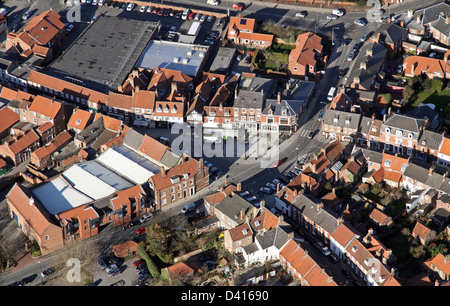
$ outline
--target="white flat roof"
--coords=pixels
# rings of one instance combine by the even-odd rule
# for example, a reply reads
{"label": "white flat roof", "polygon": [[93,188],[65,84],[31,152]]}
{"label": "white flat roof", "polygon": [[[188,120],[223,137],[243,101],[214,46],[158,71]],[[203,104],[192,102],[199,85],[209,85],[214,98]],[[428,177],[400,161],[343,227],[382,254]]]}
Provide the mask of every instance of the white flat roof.
{"label": "white flat roof", "polygon": [[[94,174],[84,169],[83,165],[78,165],[78,164],[71,167],[63,173],[63,175],[73,187],[82,192],[88,196],[96,200],[108,196],[112,194],[118,190],[107,183],[99,177],[105,177],[112,172],[108,170],[103,173],[99,171],[97,175]],[[129,184],[130,188],[133,185]]]}
{"label": "white flat roof", "polygon": [[155,174],[160,172],[160,167],[152,162],[148,159],[123,146],[109,148],[96,159],[98,161],[110,169],[120,174],[124,177],[136,184],[143,184],[148,181],[149,178]]}
{"label": "white flat roof", "polygon": [[[152,40],[149,43],[136,64],[136,67],[140,68],[153,69],[158,67],[168,69],[181,71],[183,73],[189,76],[196,76],[199,68],[204,59],[208,47],[206,46],[188,44],[177,42]],[[196,49],[203,49],[201,50],[194,50]]]}
{"label": "white flat roof", "polygon": [[33,193],[47,210],[50,214],[56,214],[90,202],[94,200],[76,189],[71,187],[69,183],[65,181],[63,177],[59,176],[58,177],[32,190]]}

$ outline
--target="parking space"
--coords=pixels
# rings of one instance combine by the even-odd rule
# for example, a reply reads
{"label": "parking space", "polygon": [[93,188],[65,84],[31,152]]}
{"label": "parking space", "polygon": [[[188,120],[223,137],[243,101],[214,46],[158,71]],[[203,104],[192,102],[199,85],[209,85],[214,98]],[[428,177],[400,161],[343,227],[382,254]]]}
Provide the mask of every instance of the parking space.
{"label": "parking space", "polygon": [[141,276],[138,269],[134,266],[134,262],[138,259],[136,257],[125,261],[121,259],[113,261],[113,257],[104,257],[98,260],[101,260],[105,263],[101,266],[99,261],[99,268],[94,274],[94,279],[93,283],[96,285],[101,286],[121,285],[132,286],[139,284],[139,280]]}

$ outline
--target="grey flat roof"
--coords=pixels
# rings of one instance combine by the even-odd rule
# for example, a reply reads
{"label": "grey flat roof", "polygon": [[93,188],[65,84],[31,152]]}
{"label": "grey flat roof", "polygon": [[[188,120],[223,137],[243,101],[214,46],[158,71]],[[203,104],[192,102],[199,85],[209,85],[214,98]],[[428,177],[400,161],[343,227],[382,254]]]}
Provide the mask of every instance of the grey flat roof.
{"label": "grey flat roof", "polygon": [[154,22],[103,15],[87,28],[65,52],[51,64],[42,70],[42,72],[53,76],[62,79],[66,77],[71,77],[77,80],[82,81],[84,86],[107,93],[111,89],[115,90],[119,84],[121,84],[131,70],[150,39],[151,39],[158,24]]}
{"label": "grey flat roof", "polygon": [[205,58],[205,55],[209,47],[207,46],[195,45],[169,41],[153,40],[148,44],[135,66],[139,68],[153,69],[157,67],[162,68],[180,71],[189,76],[196,77],[198,70]]}

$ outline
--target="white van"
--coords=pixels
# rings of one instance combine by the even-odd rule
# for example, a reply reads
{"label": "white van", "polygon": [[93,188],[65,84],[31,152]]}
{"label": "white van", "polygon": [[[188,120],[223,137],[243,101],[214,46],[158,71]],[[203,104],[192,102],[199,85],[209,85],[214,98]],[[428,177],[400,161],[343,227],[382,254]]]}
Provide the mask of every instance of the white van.
{"label": "white van", "polygon": [[331,87],[329,92],[327,96],[327,99],[330,101],[332,101],[335,95],[336,91],[336,87]]}
{"label": "white van", "polygon": [[187,20],[188,16],[190,12],[190,9],[188,8],[186,8],[183,13],[182,16],[182,20]]}

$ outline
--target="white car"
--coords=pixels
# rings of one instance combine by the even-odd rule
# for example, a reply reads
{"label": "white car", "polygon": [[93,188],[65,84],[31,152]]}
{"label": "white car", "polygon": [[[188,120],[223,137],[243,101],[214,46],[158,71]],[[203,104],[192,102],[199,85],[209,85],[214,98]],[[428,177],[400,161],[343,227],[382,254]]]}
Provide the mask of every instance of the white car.
{"label": "white car", "polygon": [[307,14],[306,15],[306,11],[301,11],[303,12],[297,12],[295,15],[295,17],[301,18],[305,18]]}
{"label": "white car", "polygon": [[206,19],[208,17],[205,15],[203,15],[201,16],[199,21],[203,23]]}
{"label": "white car", "polygon": [[219,2],[215,0],[207,0],[207,4],[212,5],[219,5]]}
{"label": "white car", "polygon": [[146,13],[152,13],[153,9],[153,7],[152,6],[148,6],[146,10]]}
{"label": "white car", "polygon": [[361,26],[366,26],[367,23],[364,21],[360,19],[358,19],[354,21],[355,24]]}
{"label": "white car", "polygon": [[327,14],[327,19],[330,20],[335,20],[339,18],[339,16],[332,14],[328,15]]}
{"label": "white car", "polygon": [[383,14],[384,12],[384,10],[382,9],[377,9],[372,12],[372,13],[374,16]]}
{"label": "white car", "polygon": [[144,5],[140,7],[140,12],[142,13],[146,11],[147,10],[147,6],[145,5]]}
{"label": "white car", "polygon": [[336,9],[332,11],[332,14],[339,16],[343,16],[344,15],[344,11],[340,9]]}
{"label": "white car", "polygon": [[99,0],[93,0],[92,3],[92,5],[98,5]]}
{"label": "white car", "polygon": [[103,6],[104,5],[104,1],[106,0],[99,0],[98,3],[99,6]]}
{"label": "white car", "polygon": [[126,9],[128,11],[132,11],[134,9],[135,5],[134,3],[129,3]]}

